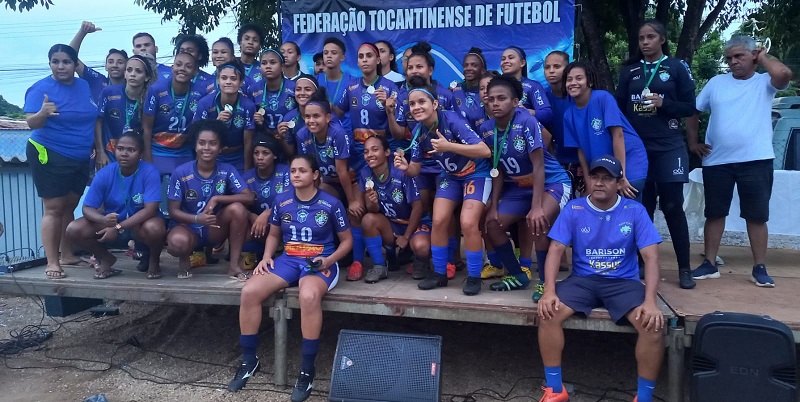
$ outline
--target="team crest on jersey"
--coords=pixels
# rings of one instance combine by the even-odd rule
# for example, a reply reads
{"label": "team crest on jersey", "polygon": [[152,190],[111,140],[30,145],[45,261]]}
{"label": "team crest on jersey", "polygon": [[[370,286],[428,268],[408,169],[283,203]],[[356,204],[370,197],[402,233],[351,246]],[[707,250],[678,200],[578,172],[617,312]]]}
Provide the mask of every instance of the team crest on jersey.
{"label": "team crest on jersey", "polygon": [[467,107],[471,108],[473,107],[475,102],[473,98],[471,96],[467,96],[466,99],[466,103]]}
{"label": "team crest on jersey", "polygon": [[449,187],[449,183],[447,179],[445,178],[443,179],[442,179],[439,185],[440,190],[441,189],[444,189],[448,187]]}
{"label": "team crest on jersey", "polygon": [[212,188],[212,185],[209,183],[204,183],[201,189],[204,196],[208,196],[211,192]]}
{"label": "team crest on jersey", "polygon": [[198,101],[196,100],[192,100],[189,104],[189,109],[194,113],[196,113],[198,104]]}
{"label": "team crest on jersey", "polygon": [[462,106],[462,103],[460,98],[455,98],[456,103],[459,108]]}
{"label": "team crest on jersey", "polygon": [[197,200],[198,196],[197,192],[195,190],[191,189],[190,189],[187,191],[186,198],[188,201],[192,201]]}
{"label": "team crest on jersey", "polygon": [[365,93],[362,94],[361,98],[361,102],[363,106],[368,106],[371,98],[370,94],[365,92]]}
{"label": "team crest on jersey", "polygon": [[378,109],[380,110],[384,110],[384,106],[376,96],[375,101],[375,103]]}
{"label": "team crest on jersey", "polygon": [[235,116],[233,120],[233,124],[235,127],[240,129],[244,127],[244,119],[243,117],[239,115],[240,116]]}
{"label": "team crest on jersey", "polygon": [[315,215],[314,219],[316,224],[320,227],[324,226],[328,221],[328,216],[327,212],[323,211],[318,211]]}
{"label": "team crest on jersey", "polygon": [[306,210],[302,209],[298,211],[297,216],[298,222],[302,223],[306,222],[306,221],[308,217],[308,213]]}
{"label": "team crest on jersey", "polygon": [[255,82],[260,82],[262,79],[262,75],[260,74],[255,75],[257,76],[251,77]]}
{"label": "team crest on jersey", "polygon": [[159,107],[159,113],[162,115],[166,115],[170,114],[171,110],[170,106],[166,104],[164,104]]}
{"label": "team crest on jersey", "polygon": [[625,222],[619,225],[620,228],[620,232],[623,236],[628,237],[632,232],[632,224],[629,222]]}
{"label": "team crest on jersey", "polygon": [[279,182],[277,183],[276,184],[276,193],[281,194],[279,193],[283,193],[284,189],[284,187],[283,182]]}
{"label": "team crest on jersey", "polygon": [[392,195],[392,199],[395,203],[399,204],[403,202],[403,194],[401,190],[397,188],[393,190]]}
{"label": "team crest on jersey", "polygon": [[270,194],[270,189],[269,185],[264,185],[261,189],[261,194],[262,198],[268,198]]}
{"label": "team crest on jersey", "polygon": [[287,223],[287,224],[292,222],[292,218],[291,214],[287,213],[283,213],[285,214],[282,214],[281,219],[282,223]]}
{"label": "team crest on jersey", "polygon": [[602,120],[598,118],[593,118],[591,122],[591,127],[595,130],[596,134],[601,131],[603,124]]}
{"label": "team crest on jersey", "polygon": [[521,137],[516,137],[513,142],[514,149],[519,152],[523,152],[525,148],[525,144],[523,138]]}
{"label": "team crest on jersey", "polygon": [[284,105],[287,110],[290,110],[295,108],[295,101],[293,97],[287,97],[286,101],[285,101]]}
{"label": "team crest on jersey", "polygon": [[670,75],[667,71],[663,71],[659,74],[659,77],[663,83],[664,82],[669,81]]}
{"label": "team crest on jersey", "polygon": [[219,181],[216,185],[215,190],[216,188],[216,192],[220,194],[224,194],[225,193],[226,185],[224,181]]}
{"label": "team crest on jersey", "polygon": [[519,103],[521,106],[525,104],[527,101],[527,94],[525,93],[523,93],[523,95],[519,102]]}
{"label": "team crest on jersey", "polygon": [[132,201],[136,204],[142,204],[143,199],[143,195],[140,193],[138,193],[132,196]]}

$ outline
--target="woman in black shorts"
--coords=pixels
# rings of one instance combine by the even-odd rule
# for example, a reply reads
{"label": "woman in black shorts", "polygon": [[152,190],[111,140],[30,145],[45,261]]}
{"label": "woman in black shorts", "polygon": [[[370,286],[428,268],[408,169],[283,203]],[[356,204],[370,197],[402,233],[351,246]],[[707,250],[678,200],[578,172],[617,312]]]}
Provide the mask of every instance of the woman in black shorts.
{"label": "woman in black shorts", "polygon": [[680,119],[694,115],[695,109],[695,85],[686,62],[668,56],[667,32],[665,27],[660,21],[648,20],[639,29],[639,53],[626,62],[621,71],[616,96],[619,106],[645,145],[649,162],[648,175],[643,192],[643,203],[652,219],[654,215],[657,200],[666,220],[677,258],[681,288],[690,289],[695,286],[690,269],[688,226],[683,208],[683,184],[688,182],[689,160]]}

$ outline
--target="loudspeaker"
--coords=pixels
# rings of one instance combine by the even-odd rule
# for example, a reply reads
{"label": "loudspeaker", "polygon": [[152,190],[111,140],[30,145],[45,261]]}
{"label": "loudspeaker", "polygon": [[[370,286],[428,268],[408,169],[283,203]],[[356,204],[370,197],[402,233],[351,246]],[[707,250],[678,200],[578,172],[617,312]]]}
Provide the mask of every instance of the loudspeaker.
{"label": "loudspeaker", "polygon": [[714,312],[704,316],[698,321],[693,342],[692,363],[691,400],[700,402],[729,401],[746,401],[795,402],[797,397],[796,376],[797,366],[794,339],[790,328],[784,324],[769,317],[738,313]]}
{"label": "loudspeaker", "polygon": [[329,400],[344,402],[374,402],[378,401],[395,402],[435,402],[439,400],[441,369],[441,337],[405,334],[342,330],[339,335],[332,372]]}

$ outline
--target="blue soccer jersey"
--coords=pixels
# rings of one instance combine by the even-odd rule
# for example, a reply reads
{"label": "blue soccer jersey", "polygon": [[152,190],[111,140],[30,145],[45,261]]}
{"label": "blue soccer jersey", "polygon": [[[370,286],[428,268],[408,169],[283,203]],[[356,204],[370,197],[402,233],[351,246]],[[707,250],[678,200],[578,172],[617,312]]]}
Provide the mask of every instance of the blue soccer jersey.
{"label": "blue soccer jersey", "polygon": [[307,154],[316,155],[318,160],[323,181],[328,182],[338,178],[338,176],[335,165],[335,160],[349,160],[351,156],[351,141],[349,135],[337,124],[329,124],[325,141],[319,143],[306,126],[297,133],[297,155]]}
{"label": "blue soccer jersey", "polygon": [[84,64],[84,70],[82,76],[83,79],[86,80],[89,85],[92,96],[96,103],[100,102],[101,96],[103,89],[111,84],[110,79],[101,73],[95,70]]}
{"label": "blue soccer jersey", "polygon": [[[529,154],[543,146],[541,126],[534,116],[524,109],[516,108],[508,132],[504,132],[505,127],[498,127],[494,118],[482,124],[480,128],[480,134],[493,153],[500,152],[497,169],[504,173],[504,182],[513,183],[520,187],[533,187],[533,165]],[[545,184],[560,183],[570,183],[570,178],[558,162],[545,148],[544,151]]]}
{"label": "blue soccer jersey", "polygon": [[121,222],[133,215],[140,210],[148,203],[161,203],[161,182],[158,169],[153,165],[141,160],[135,173],[127,177],[123,176],[117,163],[113,162],[99,170],[92,182],[84,200],[84,205],[98,209],[102,207],[104,214],[113,213],[118,213],[117,221]]}
{"label": "blue soccer jersey", "polygon": [[131,130],[141,130],[141,112],[143,107],[138,100],[132,100],[126,95],[125,88],[125,84],[120,85],[111,85],[104,88],[101,94],[98,106],[98,118],[102,119],[102,131],[101,136],[103,147],[111,161],[115,161],[114,153],[116,148],[116,143],[119,137],[125,132]]}
{"label": "blue soccer jersey", "polygon": [[254,193],[255,202],[251,209],[252,212],[259,214],[271,208],[274,204],[274,200],[278,195],[288,191],[292,188],[290,177],[290,169],[288,165],[282,164],[275,164],[273,172],[269,177],[262,178],[258,175],[256,167],[244,173],[244,179],[248,188]]}
{"label": "blue soccer jersey", "polygon": [[[320,87],[325,87],[330,105],[336,105],[340,99],[344,97],[347,86],[352,81],[354,77],[346,72],[342,71],[342,77],[337,81],[329,81],[324,72],[317,75],[317,79]],[[340,122],[346,132],[351,133],[352,131],[352,123],[349,115],[345,114],[342,118]]]}
{"label": "blue soccer jersey", "polygon": [[548,87],[545,94],[551,105],[553,112],[553,117],[550,123],[546,127],[552,136],[556,160],[563,164],[574,163],[579,163],[577,148],[565,146],[564,137],[564,115],[566,111],[573,102],[571,98],[566,95],[562,98],[557,97]]}
{"label": "blue soccer jersey", "polygon": [[638,202],[618,196],[617,202],[611,209],[604,211],[597,208],[592,203],[589,196],[570,201],[560,213],[549,233],[551,239],[572,247],[573,275],[580,276],[599,276],[624,279],[639,280],[637,251],[651,245],[661,243],[661,239],[656,228],[648,216],[644,207]]}
{"label": "blue soccer jersey", "polygon": [[171,67],[164,64],[157,64],[157,77],[156,81],[165,80],[169,81],[172,76],[172,69]]}
{"label": "blue soccer jersey", "polygon": [[[487,159],[472,159],[462,155],[451,152],[437,153],[430,153],[433,149],[430,140],[436,136],[432,133],[428,133],[428,129],[422,124],[418,124],[414,134],[414,139],[411,148],[411,161],[422,163],[425,158],[429,158],[435,162],[438,168],[427,171],[423,165],[423,173],[439,173],[443,171],[454,177],[460,178],[489,177],[490,166]],[[479,144],[482,140],[469,125],[456,111],[438,111],[438,133],[450,142],[470,145]]]}
{"label": "blue soccer jersey", "polygon": [[270,224],[281,227],[285,254],[291,256],[302,257],[329,256],[336,250],[334,240],[338,233],[349,229],[349,223],[346,210],[341,202],[333,196],[321,190],[309,201],[299,201],[293,189],[276,197],[270,218]]}
{"label": "blue soccer jersey", "polygon": [[[297,133],[303,128],[305,127],[305,120],[299,107],[288,112],[283,119],[284,122],[293,122],[294,127],[289,128],[286,134],[286,140],[288,144],[292,145],[296,144]],[[331,113],[331,125],[335,124],[341,127],[341,121],[338,115]]]}
{"label": "blue soccer jersey", "polygon": [[264,78],[261,73],[260,64],[260,59],[256,58],[252,64],[242,63],[245,69],[245,76],[250,77],[253,81],[253,82],[258,84],[262,82]]}
{"label": "blue soccer jersey", "polygon": [[[238,194],[247,189],[244,181],[233,166],[225,163],[217,162],[215,172],[208,178],[201,176],[197,169],[197,161],[190,161],[177,167],[171,176],[167,194],[169,200],[181,202],[180,210],[190,214],[195,215],[201,213],[213,196]],[[194,228],[202,225],[193,225]]]}
{"label": "blue soccer jersey", "polygon": [[152,133],[152,155],[169,157],[182,156],[192,156],[192,148],[188,138],[185,134],[185,130],[191,122],[197,109],[201,94],[190,89],[184,94],[176,94],[172,87],[172,80],[159,80],[148,89],[143,113],[154,117]]}
{"label": "blue soccer jersey", "polygon": [[[408,100],[408,94],[411,89],[406,83],[399,88],[396,103],[395,119],[400,127],[407,127],[409,130],[408,138],[401,140],[395,140],[394,143],[397,147],[406,148],[410,146],[414,130],[416,129],[417,123],[413,118],[409,109]],[[439,102],[439,106],[438,110],[455,110],[455,106],[456,102],[452,92],[449,88],[445,87],[439,83],[434,81],[437,92],[437,97]]]}
{"label": "blue soccer jersey", "polygon": [[[256,90],[257,86],[255,82],[252,78],[248,76],[244,76],[241,88],[239,90],[240,93],[247,97],[252,101],[254,101],[251,96],[253,91]],[[207,89],[209,94],[218,92],[219,88],[217,72],[215,72],[210,81]]]}
{"label": "blue soccer jersey", "polygon": [[453,95],[455,102],[455,110],[459,112],[477,132],[481,124],[488,119],[484,105],[480,97],[478,88],[467,89],[462,82],[452,89]]}
{"label": "blue soccer jersey", "polygon": [[262,108],[265,110],[264,123],[264,128],[270,130],[276,130],[279,123],[283,121],[287,113],[292,110],[298,108],[294,96],[295,82],[283,77],[281,85],[278,91],[268,91],[266,81],[255,86],[250,96],[255,102],[258,108]]}
{"label": "blue soccer jersey", "polygon": [[535,114],[537,118],[542,124],[547,125],[552,121],[553,113],[551,106],[548,99],[545,95],[543,86],[538,82],[523,76],[521,80],[523,91],[523,97],[520,101],[520,105],[528,109],[535,110]]}
{"label": "blue soccer jersey", "polygon": [[609,128],[617,126],[622,127],[626,152],[626,160],[625,177],[630,181],[643,179],[647,178],[648,163],[646,151],[642,142],[620,110],[613,95],[603,90],[593,90],[588,104],[582,108],[578,108],[573,102],[564,115],[564,132],[565,146],[582,148],[588,164],[604,155],[613,155],[613,141]]}
{"label": "blue soccer jersey", "polygon": [[[230,105],[233,109],[233,116],[227,121],[228,129],[228,136],[225,141],[225,148],[222,149],[218,157],[218,161],[230,164],[238,169],[242,170],[244,165],[244,143],[245,131],[256,129],[253,117],[255,110],[255,105],[245,96],[239,95],[235,105]],[[225,110],[225,105],[221,105],[219,92],[205,96],[200,100],[193,121],[197,121],[205,119],[215,120],[221,112]]]}
{"label": "blue soccer jersey", "polygon": [[[365,140],[371,136],[387,137],[390,142],[394,139],[388,134],[388,118],[384,107],[374,94],[374,90],[383,89],[388,97],[397,96],[398,91],[395,84],[383,77],[379,77],[373,85],[365,85],[362,78],[354,78],[346,89],[342,97],[338,99],[336,106],[345,113],[351,121],[353,136],[354,154],[363,155]],[[373,93],[369,93],[369,87],[373,87]]]}
{"label": "blue soccer jersey", "polygon": [[399,223],[407,224],[411,214],[412,208],[411,204],[415,201],[420,200],[420,194],[416,183],[416,179],[407,175],[402,171],[396,168],[390,163],[388,176],[383,182],[373,173],[372,169],[367,166],[361,169],[358,180],[360,188],[362,192],[366,190],[366,183],[371,181],[373,189],[377,192],[381,213],[390,219]]}

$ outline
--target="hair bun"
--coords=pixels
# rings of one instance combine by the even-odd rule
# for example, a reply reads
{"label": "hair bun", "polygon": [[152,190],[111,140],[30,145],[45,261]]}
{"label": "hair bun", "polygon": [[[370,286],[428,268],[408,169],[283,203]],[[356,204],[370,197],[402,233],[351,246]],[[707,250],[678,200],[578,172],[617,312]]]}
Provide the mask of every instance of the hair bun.
{"label": "hair bun", "polygon": [[429,53],[432,49],[431,45],[427,42],[423,41],[419,41],[416,45],[413,46],[412,51],[417,52],[425,53]]}
{"label": "hair bun", "polygon": [[481,49],[477,47],[471,47],[468,52],[469,53],[475,53],[481,55],[482,55],[482,49]]}

